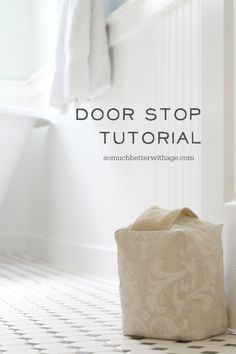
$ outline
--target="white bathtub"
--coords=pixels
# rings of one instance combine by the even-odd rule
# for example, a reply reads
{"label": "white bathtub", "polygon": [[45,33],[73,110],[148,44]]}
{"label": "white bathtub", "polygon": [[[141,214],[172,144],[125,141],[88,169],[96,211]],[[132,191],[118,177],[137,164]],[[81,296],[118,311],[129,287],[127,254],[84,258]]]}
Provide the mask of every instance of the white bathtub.
{"label": "white bathtub", "polygon": [[15,106],[0,105],[0,207],[2,203],[12,180],[16,168],[28,136],[34,127],[44,126],[50,124],[50,119],[41,113],[31,109]]}

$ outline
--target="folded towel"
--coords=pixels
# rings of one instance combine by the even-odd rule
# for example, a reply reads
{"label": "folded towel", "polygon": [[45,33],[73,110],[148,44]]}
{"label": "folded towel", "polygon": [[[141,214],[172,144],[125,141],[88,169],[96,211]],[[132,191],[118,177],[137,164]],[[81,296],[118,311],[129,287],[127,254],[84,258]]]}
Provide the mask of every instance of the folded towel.
{"label": "folded towel", "polygon": [[110,67],[109,52],[106,28],[106,19],[105,4],[104,0],[62,0],[55,63],[55,69],[51,91],[50,104],[62,111],[66,111],[69,103],[74,101],[78,106],[84,103],[88,100],[100,94],[110,87]]}

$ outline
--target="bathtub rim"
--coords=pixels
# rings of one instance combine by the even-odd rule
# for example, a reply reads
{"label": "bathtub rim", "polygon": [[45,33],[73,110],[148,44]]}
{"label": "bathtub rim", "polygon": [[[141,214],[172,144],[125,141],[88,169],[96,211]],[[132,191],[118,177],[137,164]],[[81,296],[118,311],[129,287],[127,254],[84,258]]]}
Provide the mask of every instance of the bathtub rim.
{"label": "bathtub rim", "polygon": [[37,121],[35,125],[35,127],[41,127],[46,126],[52,124],[52,118],[53,114],[47,113],[30,108],[22,106],[14,105],[10,105],[0,104],[0,116],[1,114],[5,115],[12,116],[26,117],[34,119]]}

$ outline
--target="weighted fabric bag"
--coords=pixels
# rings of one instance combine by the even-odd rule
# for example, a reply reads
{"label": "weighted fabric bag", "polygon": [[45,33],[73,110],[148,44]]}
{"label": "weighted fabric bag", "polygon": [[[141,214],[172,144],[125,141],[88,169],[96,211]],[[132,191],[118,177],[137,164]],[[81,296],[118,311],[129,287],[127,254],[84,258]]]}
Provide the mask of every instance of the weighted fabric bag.
{"label": "weighted fabric bag", "polygon": [[181,340],[185,341],[198,340],[222,333],[226,330],[228,325],[223,280],[223,260],[221,240],[221,226],[216,226],[200,220],[191,210],[187,208],[169,211],[154,206],[142,214],[131,226],[117,231],[115,236],[118,247],[118,265],[120,281],[120,290],[123,318],[123,331],[124,335],[140,336],[152,338]]}

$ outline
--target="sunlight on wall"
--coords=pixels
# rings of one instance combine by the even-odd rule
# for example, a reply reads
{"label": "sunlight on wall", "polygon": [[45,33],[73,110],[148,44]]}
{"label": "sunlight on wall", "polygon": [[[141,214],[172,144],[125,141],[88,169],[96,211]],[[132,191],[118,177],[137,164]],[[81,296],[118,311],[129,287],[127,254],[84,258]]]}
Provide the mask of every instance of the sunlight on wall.
{"label": "sunlight on wall", "polygon": [[33,72],[39,70],[39,68],[47,64],[53,59],[54,55],[56,40],[59,15],[59,0],[33,0],[34,4],[33,11],[33,17],[35,21],[34,26],[34,39],[32,42],[32,49],[34,57],[33,56],[32,70]]}
{"label": "sunlight on wall", "polygon": [[[0,67],[0,80],[24,80],[39,70],[45,65],[51,62],[53,59],[56,41],[58,20],[59,16],[59,0],[8,0],[6,1],[0,1],[0,42],[1,46]],[[110,14],[127,0],[106,0],[107,13]]]}
{"label": "sunlight on wall", "polygon": [[125,0],[106,0],[107,13],[110,14],[114,11],[120,6],[127,1]]}
{"label": "sunlight on wall", "polygon": [[32,70],[29,58],[31,58],[32,28],[33,20],[32,22],[33,0],[9,0],[7,1],[0,1],[0,42],[1,46],[0,67],[0,79],[22,79],[28,76]]}
{"label": "sunlight on wall", "polygon": [[0,1],[0,42],[1,46],[0,67],[0,79],[5,80],[19,80],[26,79],[41,67],[49,62],[53,57],[58,15],[58,0],[52,0],[48,1],[44,0],[8,0],[6,1]]}

